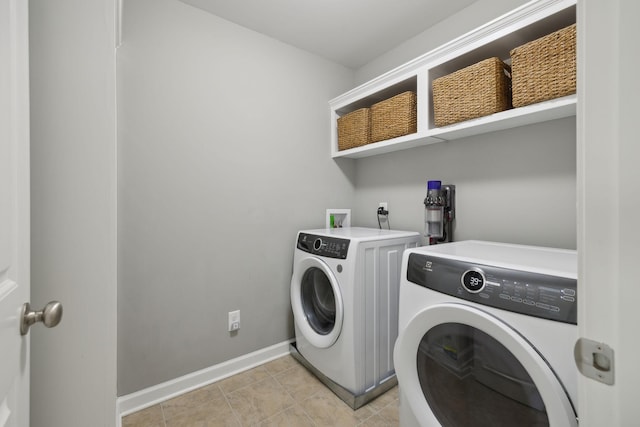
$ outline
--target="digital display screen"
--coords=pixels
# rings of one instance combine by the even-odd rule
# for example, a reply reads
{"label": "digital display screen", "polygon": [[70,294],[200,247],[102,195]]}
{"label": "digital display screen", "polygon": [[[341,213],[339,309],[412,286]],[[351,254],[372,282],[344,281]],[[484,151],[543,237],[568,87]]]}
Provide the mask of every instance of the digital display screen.
{"label": "digital display screen", "polygon": [[480,271],[469,270],[463,274],[462,279],[462,283],[465,288],[471,292],[477,292],[481,290],[484,286],[484,277]]}

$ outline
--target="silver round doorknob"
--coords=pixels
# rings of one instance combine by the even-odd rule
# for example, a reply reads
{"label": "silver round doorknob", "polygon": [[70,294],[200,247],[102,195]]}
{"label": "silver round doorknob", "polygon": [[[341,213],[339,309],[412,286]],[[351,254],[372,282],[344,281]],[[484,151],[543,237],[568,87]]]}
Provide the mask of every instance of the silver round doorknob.
{"label": "silver round doorknob", "polygon": [[62,304],[57,301],[51,301],[44,307],[42,320],[45,326],[49,328],[57,326],[60,322],[62,318],[63,310]]}
{"label": "silver round doorknob", "polygon": [[32,325],[38,322],[42,322],[45,326],[49,328],[57,326],[61,321],[63,313],[63,308],[61,303],[57,301],[51,301],[40,311],[35,311],[31,310],[30,303],[23,303],[20,331],[22,335],[26,335]]}

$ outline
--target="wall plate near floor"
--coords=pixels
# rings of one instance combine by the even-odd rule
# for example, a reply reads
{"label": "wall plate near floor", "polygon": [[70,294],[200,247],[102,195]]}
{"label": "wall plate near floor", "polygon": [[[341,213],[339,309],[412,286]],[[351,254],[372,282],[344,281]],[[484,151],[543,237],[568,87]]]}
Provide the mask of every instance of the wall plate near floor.
{"label": "wall plate near floor", "polygon": [[228,332],[232,332],[236,331],[240,329],[240,310],[235,310],[237,311],[232,311],[228,313]]}

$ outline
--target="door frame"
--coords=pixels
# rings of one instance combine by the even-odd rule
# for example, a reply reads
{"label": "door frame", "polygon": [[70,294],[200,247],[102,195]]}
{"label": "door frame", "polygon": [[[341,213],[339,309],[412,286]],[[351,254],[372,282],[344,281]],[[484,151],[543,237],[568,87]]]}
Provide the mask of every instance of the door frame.
{"label": "door frame", "polygon": [[33,306],[41,307],[50,300],[58,300],[64,304],[64,319],[55,329],[36,327],[31,330],[31,426],[83,427],[88,425],[117,426],[117,152],[116,89],[116,30],[117,0],[29,0],[31,189],[31,301]]}
{"label": "door frame", "polygon": [[577,27],[578,34],[577,69],[578,98],[577,113],[577,237],[578,259],[578,320],[579,336],[609,345],[613,350],[614,384],[610,386],[582,376],[578,376],[580,426],[584,427],[608,425],[636,425],[637,421],[635,396],[640,379],[640,372],[637,368],[637,356],[640,352],[640,341],[635,339],[640,313],[637,309],[637,302],[640,298],[640,289],[637,285],[637,264],[640,227],[636,214],[640,209],[640,171],[636,164],[640,154],[638,139],[637,103],[640,98],[640,81],[635,74],[640,64],[637,46],[640,34],[637,18],[640,14],[640,3],[635,0],[578,0]]}

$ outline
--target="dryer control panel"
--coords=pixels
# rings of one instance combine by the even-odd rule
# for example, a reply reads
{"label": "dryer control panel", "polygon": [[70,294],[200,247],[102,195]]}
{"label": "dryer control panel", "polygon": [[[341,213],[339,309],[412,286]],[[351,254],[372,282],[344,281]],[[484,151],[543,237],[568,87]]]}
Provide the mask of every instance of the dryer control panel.
{"label": "dryer control panel", "polygon": [[420,286],[469,301],[510,311],[567,323],[577,324],[577,281],[573,279],[499,267],[472,263],[429,255],[411,253],[408,260],[407,273],[407,280]]}
{"label": "dryer control panel", "polygon": [[346,259],[350,241],[347,239],[336,238],[327,236],[322,236],[305,233],[299,233],[297,244],[297,248],[304,251],[318,256],[341,259]]}

